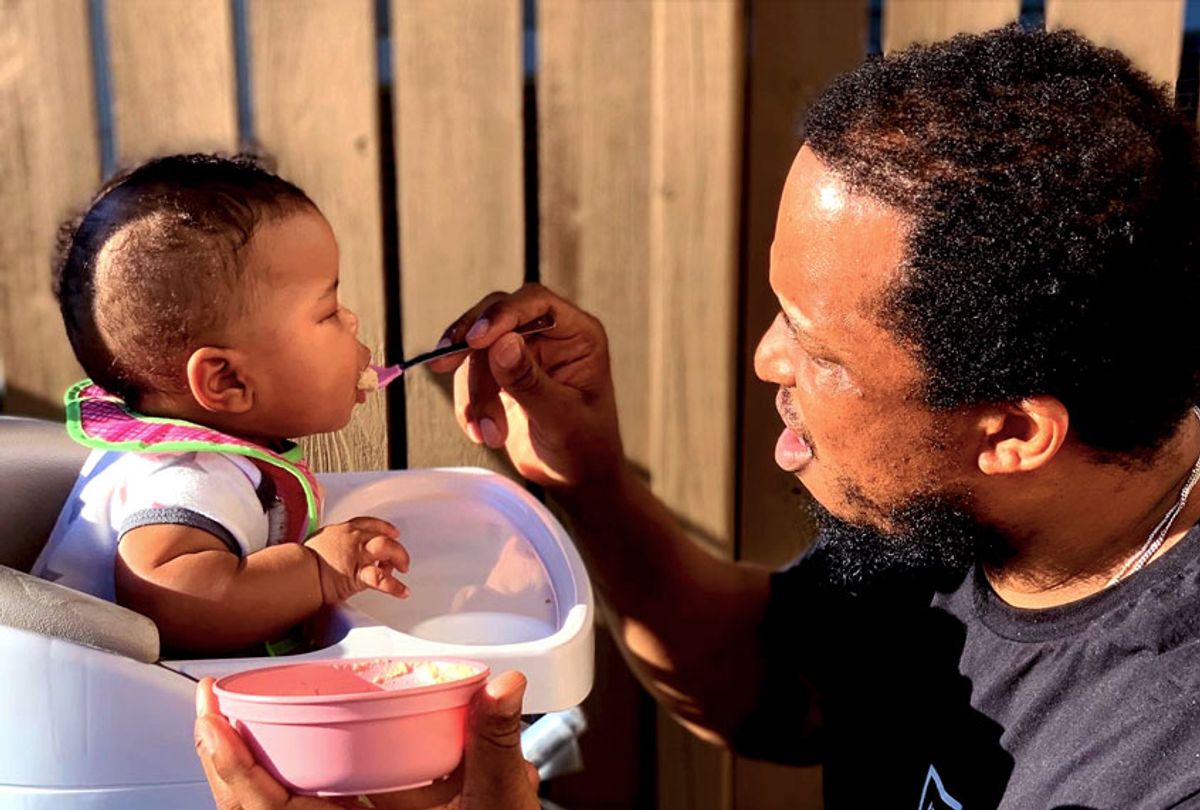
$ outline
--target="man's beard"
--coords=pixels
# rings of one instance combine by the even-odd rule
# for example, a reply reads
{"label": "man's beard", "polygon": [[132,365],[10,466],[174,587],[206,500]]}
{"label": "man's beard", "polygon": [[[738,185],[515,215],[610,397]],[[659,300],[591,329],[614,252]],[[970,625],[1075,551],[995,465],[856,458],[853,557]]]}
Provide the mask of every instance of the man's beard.
{"label": "man's beard", "polygon": [[976,562],[999,564],[1011,554],[1010,546],[1000,531],[983,523],[971,513],[967,495],[940,493],[920,495],[886,507],[870,500],[854,485],[844,485],[848,501],[873,517],[855,523],[838,517],[813,501],[810,508],[818,528],[817,539],[810,554],[821,561],[827,582],[836,587],[858,590],[887,582],[920,579],[949,585],[960,581]]}

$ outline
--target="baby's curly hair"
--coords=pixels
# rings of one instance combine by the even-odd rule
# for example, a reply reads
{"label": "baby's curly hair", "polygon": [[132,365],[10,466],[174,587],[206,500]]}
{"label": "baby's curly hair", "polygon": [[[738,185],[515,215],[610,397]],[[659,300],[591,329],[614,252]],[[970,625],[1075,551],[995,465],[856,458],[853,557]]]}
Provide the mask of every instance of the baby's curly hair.
{"label": "baby's curly hair", "polygon": [[255,287],[244,271],[242,252],[261,224],[316,206],[302,190],[268,171],[253,157],[186,154],[160,157],[114,177],[100,189],[82,215],[61,227],[53,282],[69,340],[78,360],[92,380],[136,407],[145,394],[156,391],[186,391],[186,360],[196,348],[218,340],[229,319],[249,315]]}
{"label": "baby's curly hair", "polygon": [[1200,296],[1200,173],[1194,127],[1173,109],[1166,87],[1157,85],[1116,51],[1096,47],[1072,32],[1027,31],[1013,25],[979,35],[961,35],[933,47],[915,47],[865,65],[833,82],[807,116],[805,138],[816,155],[854,188],[907,214],[911,227],[899,279],[888,292],[878,316],[915,353],[928,373],[922,397],[933,408],[947,408],[1051,394],[1066,405],[1076,437],[1109,461],[1145,461],[1174,431],[1200,395],[1200,332],[1193,323]]}

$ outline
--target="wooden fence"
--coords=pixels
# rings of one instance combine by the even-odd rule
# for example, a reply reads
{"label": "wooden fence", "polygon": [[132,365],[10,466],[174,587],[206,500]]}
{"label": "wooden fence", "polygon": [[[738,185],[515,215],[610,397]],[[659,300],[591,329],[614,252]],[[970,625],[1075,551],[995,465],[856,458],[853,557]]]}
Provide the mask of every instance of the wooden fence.
{"label": "wooden fence", "polygon": [[[343,297],[360,315],[362,336],[379,360],[428,348],[453,317],[483,294],[537,278],[598,314],[608,326],[622,422],[629,455],[696,538],[720,555],[777,564],[797,553],[807,536],[793,482],[770,463],[777,425],[770,388],[752,379],[750,353],[775,309],[765,278],[776,200],[797,143],[797,125],[807,103],[832,76],[862,61],[873,22],[864,0],[430,0],[0,0],[0,344],[6,412],[56,416],[61,392],[78,377],[47,282],[55,224],[84,202],[107,169],[168,151],[260,149],[318,202],[340,239]],[[586,772],[548,785],[548,795],[570,808],[819,808],[819,772],[740,761],[698,742],[656,714],[602,638],[596,691],[587,704],[593,729],[584,737]],[[310,440],[307,450],[323,470],[466,464],[504,469],[495,454],[467,443],[453,422],[448,381],[419,371],[362,408],[345,432]],[[1179,72],[1184,0],[1048,0],[1030,4],[1050,27],[1071,27],[1127,53],[1162,82],[1175,82]],[[1023,13],[1021,0],[884,0],[880,39],[885,50],[1003,24]]]}

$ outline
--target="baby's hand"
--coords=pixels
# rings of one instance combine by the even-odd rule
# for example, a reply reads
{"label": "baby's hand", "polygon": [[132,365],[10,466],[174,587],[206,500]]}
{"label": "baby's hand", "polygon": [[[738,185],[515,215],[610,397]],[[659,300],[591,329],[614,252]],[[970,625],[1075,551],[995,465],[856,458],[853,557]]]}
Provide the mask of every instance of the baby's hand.
{"label": "baby's hand", "polygon": [[410,560],[407,551],[398,541],[399,532],[395,526],[381,519],[370,517],[356,517],[346,522],[322,527],[305,542],[305,546],[312,550],[317,558],[323,602],[327,605],[336,604],[369,587],[400,597],[408,596],[408,588],[392,576],[392,569],[408,572]]}

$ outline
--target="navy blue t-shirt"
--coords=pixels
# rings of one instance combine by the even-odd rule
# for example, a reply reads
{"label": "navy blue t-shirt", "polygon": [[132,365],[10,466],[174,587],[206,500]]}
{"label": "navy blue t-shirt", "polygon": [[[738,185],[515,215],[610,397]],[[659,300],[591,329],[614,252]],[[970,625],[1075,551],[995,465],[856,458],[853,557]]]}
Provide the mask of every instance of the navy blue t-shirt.
{"label": "navy blue t-shirt", "polygon": [[[1200,808],[1200,528],[1195,528],[1177,545],[1137,574],[1091,597],[1048,610],[1020,610],[1001,602],[980,571],[942,581],[907,575],[856,592],[831,586],[821,570],[820,545],[790,568],[773,575],[763,643],[769,659],[767,680],[755,711],[735,737],[735,747],[745,755],[785,763],[824,762],[826,809],[988,810]],[[823,723],[818,740],[802,740],[797,732],[810,709],[797,698],[797,679],[802,676],[817,686]]]}

